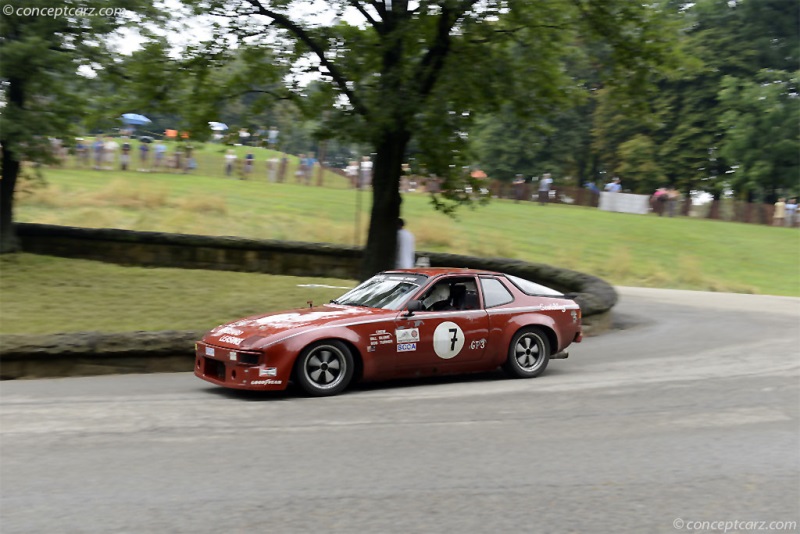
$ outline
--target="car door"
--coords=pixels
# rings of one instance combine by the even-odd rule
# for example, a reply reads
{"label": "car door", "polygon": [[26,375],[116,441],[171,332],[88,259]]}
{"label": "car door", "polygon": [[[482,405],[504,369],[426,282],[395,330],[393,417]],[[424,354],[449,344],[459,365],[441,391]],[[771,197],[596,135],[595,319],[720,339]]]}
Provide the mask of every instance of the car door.
{"label": "car door", "polygon": [[[438,372],[457,372],[462,368],[467,369],[483,358],[487,344],[489,323],[487,314],[480,302],[480,295],[475,277],[450,276],[438,278],[420,298],[425,304],[425,309],[415,312],[410,316],[399,314],[396,321],[397,367],[401,374],[426,374]],[[445,305],[443,300],[436,301],[436,291],[446,287],[450,299]]]}

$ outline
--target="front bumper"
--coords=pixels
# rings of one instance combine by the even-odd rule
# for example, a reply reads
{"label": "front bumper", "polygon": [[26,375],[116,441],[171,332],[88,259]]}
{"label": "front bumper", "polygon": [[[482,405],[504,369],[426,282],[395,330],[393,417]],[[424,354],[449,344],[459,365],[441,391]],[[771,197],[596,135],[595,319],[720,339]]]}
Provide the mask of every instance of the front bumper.
{"label": "front bumper", "polygon": [[264,352],[234,350],[211,345],[201,342],[196,343],[194,372],[199,378],[220,386],[236,389],[265,391],[282,390],[288,386],[291,369],[286,369],[266,362]]}

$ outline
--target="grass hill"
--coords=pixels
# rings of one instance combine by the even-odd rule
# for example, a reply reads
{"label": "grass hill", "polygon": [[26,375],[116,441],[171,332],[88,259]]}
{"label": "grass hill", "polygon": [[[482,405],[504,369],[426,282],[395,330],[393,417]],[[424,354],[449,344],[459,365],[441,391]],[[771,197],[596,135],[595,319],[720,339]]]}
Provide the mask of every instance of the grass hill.
{"label": "grass hill", "polygon": [[[494,200],[487,206],[460,210],[455,220],[433,210],[425,193],[404,193],[402,212],[417,240],[417,249],[541,262],[593,274],[620,285],[800,296],[800,234],[799,230],[688,218],[669,218],[611,213],[583,207]],[[356,192],[342,176],[326,172],[322,187],[296,184],[293,175],[298,159],[290,157],[287,183],[269,183],[264,162],[275,154],[258,148],[256,170],[244,180],[224,177],[223,146],[205,146],[198,153],[198,169],[191,173],[77,170],[72,161],[63,169],[44,169],[44,183],[23,181],[18,191],[16,217],[18,221],[89,227],[97,227],[364,245],[372,196],[369,191]],[[91,330],[104,332],[179,329],[203,330],[242,316],[306,305],[306,301],[324,302],[343,293],[355,281],[310,279],[209,271],[131,268],[79,260],[17,254],[0,256],[0,333],[40,333]]]}
{"label": "grass hill", "polygon": [[[669,218],[605,212],[587,207],[493,200],[488,206],[460,210],[455,220],[433,210],[425,193],[404,193],[402,211],[421,251],[438,251],[541,262],[594,274],[619,285],[757,293],[800,296],[800,232],[792,229],[689,218]],[[204,149],[210,156],[193,174],[147,173],[67,168],[45,170],[46,185],[19,193],[16,215],[18,221],[93,227],[105,227],[211,235],[222,235],[363,245],[368,227],[372,193],[351,190],[345,178],[327,172],[323,187],[296,184],[291,171],[287,183],[268,183],[265,163],[246,180],[223,177],[223,149]],[[259,149],[261,163],[271,154],[266,149]],[[296,158],[290,159],[290,171],[296,166]]]}

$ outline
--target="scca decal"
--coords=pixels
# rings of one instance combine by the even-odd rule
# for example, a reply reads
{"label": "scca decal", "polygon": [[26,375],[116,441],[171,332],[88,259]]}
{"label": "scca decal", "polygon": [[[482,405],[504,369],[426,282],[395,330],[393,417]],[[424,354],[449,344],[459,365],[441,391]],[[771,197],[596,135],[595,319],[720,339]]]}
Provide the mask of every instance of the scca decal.
{"label": "scca decal", "polygon": [[403,352],[416,351],[417,349],[417,344],[415,343],[401,343],[397,345],[397,352]]}

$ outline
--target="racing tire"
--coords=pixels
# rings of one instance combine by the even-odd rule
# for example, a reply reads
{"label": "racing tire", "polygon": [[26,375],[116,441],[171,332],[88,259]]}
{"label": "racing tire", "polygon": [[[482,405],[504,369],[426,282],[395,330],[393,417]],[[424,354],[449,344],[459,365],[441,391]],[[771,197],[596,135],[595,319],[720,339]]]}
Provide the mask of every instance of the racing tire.
{"label": "racing tire", "polygon": [[327,340],[314,343],[305,348],[297,360],[295,371],[296,380],[306,394],[317,397],[337,395],[349,385],[354,373],[354,359],[350,350],[344,343],[336,340]]}
{"label": "racing tire", "polygon": [[544,372],[549,362],[550,356],[550,345],[548,337],[540,328],[532,327],[526,327],[517,332],[512,339],[509,347],[507,359],[502,368],[511,376],[515,378],[535,378]]}

